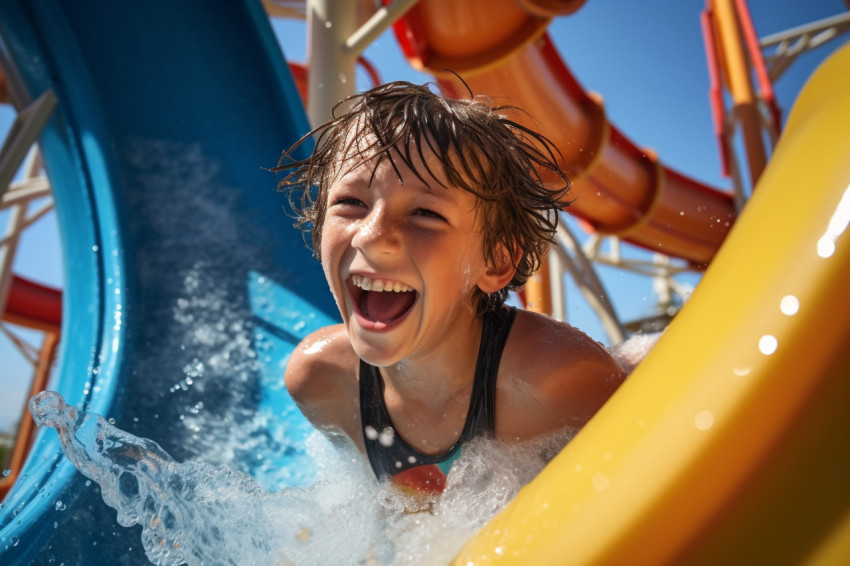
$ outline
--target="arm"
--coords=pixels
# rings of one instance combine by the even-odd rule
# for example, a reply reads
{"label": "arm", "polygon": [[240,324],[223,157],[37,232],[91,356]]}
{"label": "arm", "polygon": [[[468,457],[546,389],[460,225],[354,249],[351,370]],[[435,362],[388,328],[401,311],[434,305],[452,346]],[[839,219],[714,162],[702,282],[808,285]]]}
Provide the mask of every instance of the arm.
{"label": "arm", "polygon": [[314,426],[332,439],[342,433],[352,439],[359,448],[362,443],[362,436],[359,431],[359,397],[357,375],[357,357],[350,345],[345,329],[340,325],[323,328],[306,337],[294,350],[287,364],[285,372],[285,385],[299,409]]}

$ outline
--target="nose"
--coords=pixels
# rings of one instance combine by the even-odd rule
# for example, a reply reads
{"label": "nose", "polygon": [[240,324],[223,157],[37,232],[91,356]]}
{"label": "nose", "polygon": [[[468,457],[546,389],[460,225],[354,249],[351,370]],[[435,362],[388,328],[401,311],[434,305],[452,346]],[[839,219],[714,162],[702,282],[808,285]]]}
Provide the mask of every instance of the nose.
{"label": "nose", "polygon": [[390,254],[398,250],[401,240],[396,224],[386,206],[380,204],[373,207],[366,216],[359,223],[355,234],[352,240],[352,246],[367,255],[372,254]]}

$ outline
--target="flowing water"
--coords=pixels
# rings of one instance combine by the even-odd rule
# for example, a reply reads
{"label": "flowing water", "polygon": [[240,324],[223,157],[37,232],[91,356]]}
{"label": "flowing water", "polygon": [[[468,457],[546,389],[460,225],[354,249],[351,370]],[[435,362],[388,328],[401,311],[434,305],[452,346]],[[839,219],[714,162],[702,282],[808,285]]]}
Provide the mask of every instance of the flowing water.
{"label": "flowing water", "polygon": [[352,446],[337,446],[316,433],[307,442],[308,452],[316,463],[317,473],[310,486],[285,488],[273,493],[265,492],[251,476],[224,466],[215,466],[200,460],[176,462],[156,442],[124,432],[96,414],[89,414],[67,405],[59,394],[46,391],[30,399],[30,410],[38,425],[56,428],[65,456],[86,476],[99,484],[104,501],[117,511],[119,525],[142,525],[142,543],[149,561],[161,565],[196,564],[448,564],[470,536],[515,496],[521,486],[530,481],[568,439],[567,433],[534,443],[509,447],[488,440],[469,443],[449,474],[446,491],[426,512],[408,513],[411,501],[388,485],[378,483]]}

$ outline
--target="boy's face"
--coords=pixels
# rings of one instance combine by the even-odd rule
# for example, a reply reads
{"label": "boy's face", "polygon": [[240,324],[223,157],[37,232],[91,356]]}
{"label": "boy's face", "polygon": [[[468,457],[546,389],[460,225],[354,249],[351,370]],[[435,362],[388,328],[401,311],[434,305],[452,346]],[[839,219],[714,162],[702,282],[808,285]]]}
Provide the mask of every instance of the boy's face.
{"label": "boy's face", "polygon": [[399,158],[394,159],[402,180],[385,157],[376,168],[374,159],[335,179],[327,189],[327,207],[323,225],[320,250],[324,272],[341,313],[354,349],[363,360],[380,367],[435,352],[459,331],[465,331],[474,326],[473,291],[480,286],[486,289],[487,268],[483,255],[483,245],[476,214],[477,197],[463,190],[449,186],[443,177],[442,166],[431,153],[425,153],[430,168],[448,188],[430,179],[421,163],[413,162],[423,177],[430,180],[430,187],[417,178]]}

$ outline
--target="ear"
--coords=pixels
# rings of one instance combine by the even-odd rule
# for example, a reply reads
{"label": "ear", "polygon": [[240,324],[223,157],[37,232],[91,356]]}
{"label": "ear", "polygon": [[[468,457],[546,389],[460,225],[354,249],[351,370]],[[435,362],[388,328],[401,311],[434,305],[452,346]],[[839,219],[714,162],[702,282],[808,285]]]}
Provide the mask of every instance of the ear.
{"label": "ear", "polygon": [[522,258],[523,251],[518,244],[514,243],[512,253],[508,253],[508,248],[501,243],[496,255],[496,264],[487,267],[485,271],[478,280],[478,287],[485,293],[491,293],[499,291],[508,285],[513,278],[516,272],[515,264],[516,266]]}

